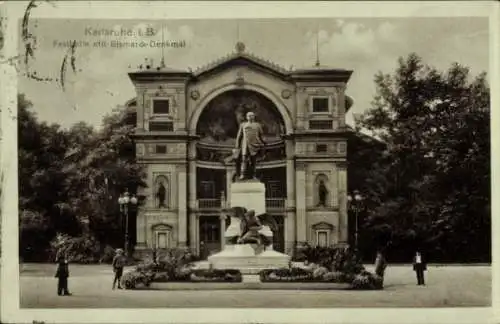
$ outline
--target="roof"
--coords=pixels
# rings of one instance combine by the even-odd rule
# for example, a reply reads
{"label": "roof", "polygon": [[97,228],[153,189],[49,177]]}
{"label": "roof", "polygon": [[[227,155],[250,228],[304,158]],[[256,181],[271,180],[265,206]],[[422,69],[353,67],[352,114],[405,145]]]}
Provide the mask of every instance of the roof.
{"label": "roof", "polygon": [[163,66],[165,67],[157,66],[159,67],[143,66],[141,65],[139,70],[135,72],[131,72],[133,73],[142,74],[147,73],[157,73],[161,74],[170,73],[189,73],[189,71],[181,69],[177,69],[169,67]]}
{"label": "roof", "polygon": [[198,68],[194,71],[167,67],[162,64],[158,67],[154,67],[147,65],[140,65],[138,71],[129,73],[131,80],[140,79],[147,79],[151,78],[156,79],[160,76],[164,76],[174,78],[188,78],[192,77],[197,78],[216,69],[223,67],[228,64],[240,62],[251,63],[283,77],[292,78],[301,81],[330,81],[347,82],[353,71],[349,70],[330,67],[317,64],[311,67],[295,69],[287,69],[271,61],[246,51],[244,43],[238,41],[234,51],[207,64]]}

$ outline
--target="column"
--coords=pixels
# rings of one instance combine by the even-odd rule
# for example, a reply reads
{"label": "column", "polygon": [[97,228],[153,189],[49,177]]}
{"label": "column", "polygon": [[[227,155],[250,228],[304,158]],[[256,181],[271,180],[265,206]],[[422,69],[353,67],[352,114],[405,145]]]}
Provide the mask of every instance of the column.
{"label": "column", "polygon": [[221,210],[220,219],[220,227],[221,235],[221,250],[223,250],[225,246],[225,239],[224,235],[226,230],[225,222],[226,218],[226,214],[222,211]]}
{"label": "column", "polygon": [[337,164],[338,188],[339,217],[338,227],[339,233],[338,231],[339,243],[347,243],[348,239],[348,227],[347,198],[347,162],[341,162]]}
{"label": "column", "polygon": [[292,255],[295,249],[296,236],[296,232],[295,227],[296,229],[295,218],[295,212],[291,210],[288,210],[285,215],[285,249],[285,253]]}
{"label": "column", "polygon": [[177,193],[178,197],[178,246],[182,247],[186,247],[187,237],[187,196],[187,186],[186,165],[177,165],[178,179]]}
{"label": "column", "polygon": [[226,206],[223,206],[223,208],[230,208],[231,196],[231,187],[233,175],[235,174],[235,167],[231,165],[232,166],[227,167],[226,170],[226,198],[227,196],[226,202]]}
{"label": "column", "polygon": [[296,227],[297,233],[296,237],[298,245],[303,245],[307,240],[307,231],[306,208],[306,166],[305,162],[297,162],[296,165],[296,223]]}

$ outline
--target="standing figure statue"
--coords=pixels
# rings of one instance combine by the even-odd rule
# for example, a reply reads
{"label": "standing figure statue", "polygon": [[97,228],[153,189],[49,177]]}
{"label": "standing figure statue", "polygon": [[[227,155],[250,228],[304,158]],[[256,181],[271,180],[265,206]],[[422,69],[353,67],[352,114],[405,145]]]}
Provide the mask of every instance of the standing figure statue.
{"label": "standing figure statue", "polygon": [[235,149],[233,152],[233,157],[236,161],[237,170],[236,171],[240,180],[250,179],[254,179],[256,175],[256,164],[257,156],[265,145],[265,143],[262,137],[263,133],[262,125],[255,121],[255,115],[252,111],[246,114],[246,121],[241,123],[236,139]]}
{"label": "standing figure statue", "polygon": [[158,208],[166,207],[165,201],[166,199],[166,189],[163,183],[161,182],[160,182],[157,193],[158,203]]}
{"label": "standing figure statue", "polygon": [[320,180],[318,187],[318,206],[325,207],[326,207],[327,203],[328,190],[325,185],[324,180]]}

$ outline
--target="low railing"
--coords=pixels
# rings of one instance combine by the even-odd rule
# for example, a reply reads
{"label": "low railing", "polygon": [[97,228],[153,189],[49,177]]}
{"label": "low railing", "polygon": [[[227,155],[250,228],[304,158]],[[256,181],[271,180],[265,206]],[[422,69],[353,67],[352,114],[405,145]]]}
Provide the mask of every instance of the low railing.
{"label": "low railing", "polygon": [[[221,199],[213,198],[198,199],[198,203],[197,205],[198,209],[208,209],[215,210],[224,208],[229,206],[224,205],[229,205]],[[266,208],[273,209],[284,209],[286,206],[286,198],[266,198]]]}
{"label": "low railing", "polygon": [[284,209],[285,207],[285,198],[266,198],[266,208],[275,209]]}
{"label": "low railing", "polygon": [[198,199],[198,208],[201,209],[220,209],[222,208],[222,204],[221,199],[213,198],[209,198],[211,199]]}

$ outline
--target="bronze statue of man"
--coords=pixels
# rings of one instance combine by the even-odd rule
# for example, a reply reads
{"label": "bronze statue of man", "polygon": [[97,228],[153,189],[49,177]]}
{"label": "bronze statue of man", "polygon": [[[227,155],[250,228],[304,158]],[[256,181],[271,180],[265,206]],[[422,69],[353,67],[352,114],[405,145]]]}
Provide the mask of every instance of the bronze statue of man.
{"label": "bronze statue of man", "polygon": [[239,176],[239,180],[250,179],[254,179],[256,174],[256,164],[257,156],[262,148],[266,145],[262,137],[263,133],[262,125],[255,121],[255,114],[249,111],[246,115],[246,121],[241,123],[236,139],[235,152],[237,156],[236,158]]}

